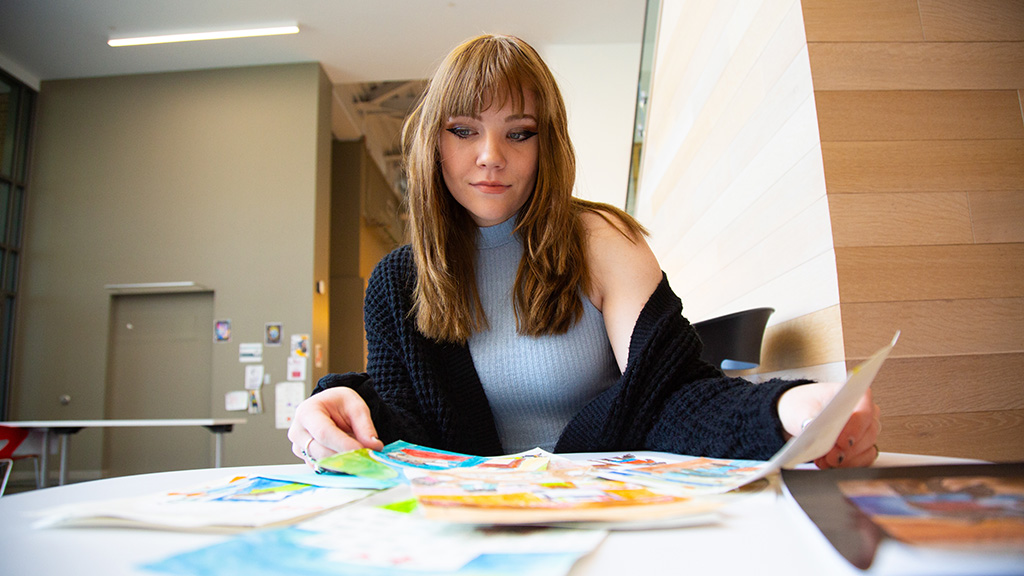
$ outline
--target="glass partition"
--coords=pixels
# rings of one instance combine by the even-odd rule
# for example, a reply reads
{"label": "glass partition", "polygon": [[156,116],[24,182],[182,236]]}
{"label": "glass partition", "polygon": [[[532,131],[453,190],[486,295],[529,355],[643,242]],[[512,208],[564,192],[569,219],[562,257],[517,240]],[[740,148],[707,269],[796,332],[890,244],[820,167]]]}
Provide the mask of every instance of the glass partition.
{"label": "glass partition", "polygon": [[29,148],[32,121],[34,110],[35,92],[6,73],[0,71],[0,419],[7,419],[9,415],[15,317],[24,212],[24,201],[27,189]]}
{"label": "glass partition", "polygon": [[649,104],[654,55],[661,4],[661,0],[647,0],[644,29],[642,41],[640,70],[639,74],[631,158],[625,210],[633,215],[635,207],[635,198],[640,169],[645,129],[647,119],[646,115]]}

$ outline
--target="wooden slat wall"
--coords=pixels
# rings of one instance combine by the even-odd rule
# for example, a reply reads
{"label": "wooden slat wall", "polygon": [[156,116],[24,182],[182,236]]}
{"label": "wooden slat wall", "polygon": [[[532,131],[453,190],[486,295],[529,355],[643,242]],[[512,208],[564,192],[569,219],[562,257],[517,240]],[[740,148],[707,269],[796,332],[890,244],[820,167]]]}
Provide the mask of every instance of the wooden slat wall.
{"label": "wooden slat wall", "polygon": [[874,388],[883,412],[882,449],[1003,460],[1024,460],[1024,121],[1021,102],[1024,85],[1024,2],[1010,0],[862,0],[858,2],[802,1],[837,264],[845,354],[849,364],[865,357],[896,329],[904,331],[894,357],[883,369]]}
{"label": "wooden slat wall", "polygon": [[843,378],[845,371],[839,310],[839,293],[824,171],[801,6],[798,0],[688,2],[665,0],[662,7],[643,160],[636,206],[639,219],[652,231],[651,244],[692,322],[760,305],[775,307],[764,354],[767,371],[802,370],[801,375],[830,379]]}

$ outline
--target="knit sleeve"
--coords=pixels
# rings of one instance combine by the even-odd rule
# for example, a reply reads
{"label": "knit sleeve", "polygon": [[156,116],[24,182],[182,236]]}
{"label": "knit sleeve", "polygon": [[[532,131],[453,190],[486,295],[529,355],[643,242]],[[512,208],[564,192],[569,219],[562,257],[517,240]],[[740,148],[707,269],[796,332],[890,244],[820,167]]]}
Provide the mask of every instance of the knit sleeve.
{"label": "knit sleeve", "polygon": [[778,398],[787,390],[806,381],[773,380],[757,384],[738,378],[722,378],[692,382],[683,386],[668,398],[660,414],[648,431],[644,442],[646,449],[712,457],[769,460],[784,444],[783,429],[776,410]]}
{"label": "knit sleeve", "polygon": [[682,314],[682,305],[664,278],[640,314],[632,336],[626,370],[619,382],[585,407],[567,426],[556,447],[557,451],[655,450],[692,455],[734,458],[767,459],[784,444],[776,407],[778,397],[786,390],[805,381],[775,381],[757,384],[738,378],[727,378],[716,368],[700,360],[702,345],[694,329]]}

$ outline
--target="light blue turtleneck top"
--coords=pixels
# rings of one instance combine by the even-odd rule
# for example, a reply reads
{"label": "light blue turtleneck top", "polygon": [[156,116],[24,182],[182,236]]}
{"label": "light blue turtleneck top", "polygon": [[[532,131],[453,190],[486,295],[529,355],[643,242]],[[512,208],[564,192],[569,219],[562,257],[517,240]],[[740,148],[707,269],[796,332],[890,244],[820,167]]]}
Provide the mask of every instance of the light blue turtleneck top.
{"label": "light blue turtleneck top", "polygon": [[469,349],[494,416],[499,436],[506,453],[513,453],[538,447],[552,450],[565,425],[588,402],[615,383],[621,375],[611,349],[601,312],[583,294],[584,316],[567,333],[555,336],[531,337],[517,334],[512,295],[515,278],[522,251],[521,241],[514,231],[515,222],[513,218],[499,225],[481,228],[477,241],[476,280],[489,328],[470,337]]}

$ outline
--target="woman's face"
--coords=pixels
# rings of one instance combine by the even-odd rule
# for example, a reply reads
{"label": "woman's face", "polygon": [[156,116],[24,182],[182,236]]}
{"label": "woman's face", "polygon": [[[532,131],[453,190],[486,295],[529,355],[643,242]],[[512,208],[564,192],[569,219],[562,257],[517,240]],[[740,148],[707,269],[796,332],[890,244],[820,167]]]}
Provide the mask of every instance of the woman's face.
{"label": "woman's face", "polygon": [[513,216],[525,204],[535,187],[537,175],[539,142],[536,137],[538,128],[534,94],[528,89],[525,93],[522,114],[517,113],[511,98],[500,110],[492,105],[477,116],[460,116],[450,118],[444,123],[439,145],[442,173],[445,183],[457,202],[467,210],[479,227],[498,225]]}

